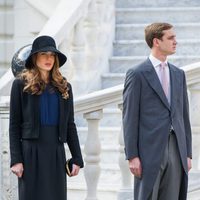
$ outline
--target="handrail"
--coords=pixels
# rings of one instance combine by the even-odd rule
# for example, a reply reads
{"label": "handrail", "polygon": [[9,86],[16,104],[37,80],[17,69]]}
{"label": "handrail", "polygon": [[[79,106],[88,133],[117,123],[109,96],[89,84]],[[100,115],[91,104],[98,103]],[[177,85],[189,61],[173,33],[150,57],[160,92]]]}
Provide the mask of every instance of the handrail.
{"label": "handrail", "polygon": [[119,85],[114,87],[112,87],[98,91],[85,95],[75,99],[74,103],[75,105],[75,113],[87,113],[93,111],[100,110],[98,109],[103,109],[106,105],[115,103],[116,104],[120,104],[122,101],[122,96],[123,84]]}
{"label": "handrail", "polygon": [[[105,107],[106,105],[111,104],[122,104],[122,100],[123,84],[121,84],[116,86],[101,90],[84,95],[80,97],[77,97],[74,101],[74,107],[75,113],[87,113],[101,109]],[[185,71],[187,82],[188,87],[200,81],[200,62],[185,66],[181,68]],[[5,102],[8,106],[8,99],[6,99],[6,102],[4,100],[4,104],[5,106]]]}
{"label": "handrail", "polygon": [[192,63],[194,64],[187,65],[181,68],[185,71],[187,81],[187,85],[189,86],[193,84],[198,83],[200,80],[200,62],[196,62],[198,63]]}
{"label": "handrail", "polygon": [[[75,99],[75,112],[78,113],[87,113],[93,111],[95,111],[101,109],[107,105],[113,103],[118,104],[122,104],[122,100],[123,84],[120,84],[120,85],[91,93],[80,97]],[[191,85],[196,83],[200,81],[200,62],[185,66],[181,68],[185,71],[187,82],[188,87]]]}
{"label": "handrail", "polygon": [[[86,113],[97,110],[101,109],[107,105],[113,103],[118,104],[122,104],[122,100],[123,84],[120,84],[120,85],[101,90],[79,97],[74,100],[75,108],[75,113]],[[185,72],[187,81],[187,85],[189,86],[198,82],[199,82],[200,78],[200,62],[192,64],[182,67],[182,68]]]}

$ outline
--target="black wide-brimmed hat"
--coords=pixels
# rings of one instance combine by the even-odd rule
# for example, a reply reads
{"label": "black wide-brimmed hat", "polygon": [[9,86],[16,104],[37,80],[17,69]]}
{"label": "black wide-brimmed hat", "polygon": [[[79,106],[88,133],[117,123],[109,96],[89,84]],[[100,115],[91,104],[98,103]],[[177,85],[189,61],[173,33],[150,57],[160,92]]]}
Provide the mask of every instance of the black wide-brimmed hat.
{"label": "black wide-brimmed hat", "polygon": [[67,58],[67,57],[56,48],[56,44],[54,39],[52,37],[44,35],[45,36],[40,36],[36,38],[33,42],[32,47],[32,49],[29,56],[27,58],[25,63],[25,67],[28,69],[31,69],[29,68],[33,67],[32,59],[32,55],[39,52],[46,52],[48,51],[56,53],[58,56],[59,61],[59,65],[60,67],[66,62]]}

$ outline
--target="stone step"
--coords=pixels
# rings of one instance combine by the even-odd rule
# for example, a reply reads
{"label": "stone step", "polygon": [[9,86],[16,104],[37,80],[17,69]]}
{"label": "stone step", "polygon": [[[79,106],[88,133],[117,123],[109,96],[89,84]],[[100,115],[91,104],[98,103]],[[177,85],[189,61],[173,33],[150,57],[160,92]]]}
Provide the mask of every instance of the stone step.
{"label": "stone step", "polygon": [[[114,56],[135,56],[148,55],[150,51],[150,49],[147,45],[144,40],[120,40],[114,42],[114,51],[113,49]],[[200,40],[194,39],[186,40],[179,40],[178,42],[176,55],[194,55],[192,56],[200,55],[200,47],[199,49],[200,44]]]}
{"label": "stone step", "polygon": [[[132,68],[146,59],[147,59],[147,56],[114,56],[110,58],[109,62],[110,72],[113,73],[124,73],[130,68]],[[180,67],[200,61],[200,55],[198,56],[169,56],[168,59],[171,63],[179,67]]]}
{"label": "stone step", "polygon": [[[197,22],[197,24],[200,20],[200,16],[199,14],[200,10],[200,7],[166,7],[158,8],[157,6],[152,8],[147,7],[146,5],[145,8],[127,8],[117,9],[116,12],[116,23],[119,24],[146,23],[150,23],[158,21],[163,21],[171,23],[186,23]],[[200,6],[200,2],[199,1],[199,6]]]}
{"label": "stone step", "polygon": [[[189,174],[189,186],[188,190],[191,192],[195,191],[200,190],[200,171],[198,170],[194,170],[192,169]],[[200,199],[200,196],[199,197]]]}
{"label": "stone step", "polygon": [[[121,173],[119,167],[120,166],[116,163],[117,164],[100,164],[101,171],[100,174],[97,190],[97,195],[99,200],[116,200],[117,198],[118,192],[120,191],[121,183]],[[70,200],[85,199],[86,193],[86,182],[84,176],[84,170],[81,170],[79,175],[76,177],[68,178],[68,196]],[[79,196],[77,195],[81,195],[82,198],[78,198]],[[133,183],[133,178],[132,181]]]}
{"label": "stone step", "polygon": [[109,88],[107,87],[112,87],[117,85],[122,84],[124,83],[125,73],[106,73],[108,74],[103,74],[102,77],[102,89]]}
{"label": "stone step", "polygon": [[[121,113],[120,109],[119,109],[115,106],[116,107],[104,108],[103,111],[103,118],[100,120],[99,125],[102,126],[109,127],[111,125],[114,127],[119,127],[121,124]],[[77,126],[82,126],[87,127],[87,122],[83,117],[82,115],[77,115],[76,114],[75,119]]]}
{"label": "stone step", "polygon": [[[87,192],[85,188],[83,189],[79,188],[79,184],[78,186],[76,182],[71,188],[68,183],[67,199],[70,200],[82,200],[86,199]],[[109,186],[105,188],[99,188],[97,194],[98,200],[116,200],[117,198],[117,191],[113,189],[108,189],[113,187],[111,186]]]}
{"label": "stone step", "polygon": [[173,7],[183,7],[188,8],[186,7],[200,6],[200,1],[198,0],[183,0],[179,1],[175,0],[166,1],[158,0],[150,0],[152,1],[146,0],[125,0],[127,1],[121,0],[116,0],[116,7],[119,8],[142,7],[147,7],[145,8],[152,7]]}
{"label": "stone step", "polygon": [[[144,39],[144,28],[149,24],[117,24],[116,27],[115,36],[116,34],[116,40],[138,40],[138,39],[140,40]],[[200,39],[200,35],[196,33],[200,32],[200,23],[177,23],[179,24],[174,24],[173,23],[175,32],[176,32],[177,40],[182,39],[191,39],[189,38],[196,39]],[[199,11],[200,13],[200,10]]]}
{"label": "stone step", "polygon": [[[98,184],[97,192],[97,196],[99,200],[116,200],[117,198],[117,192],[119,191],[121,183],[121,177],[119,169],[120,168],[116,165],[110,166],[112,165],[103,165],[105,166],[100,165],[101,169],[101,171]],[[87,188],[84,176],[84,172],[82,169],[77,177],[68,178],[68,184],[67,182],[68,188],[68,194],[69,200],[85,199],[86,195],[86,190]]]}
{"label": "stone step", "polygon": [[196,190],[188,193],[187,198],[187,200],[200,200],[200,189],[198,190]]}
{"label": "stone step", "polygon": [[[102,189],[104,185],[113,185],[117,187],[119,187],[120,183],[121,175],[119,166],[117,161],[115,164],[102,164],[102,162],[98,165],[100,166],[100,170],[99,185]],[[82,189],[85,188],[86,185],[84,181],[85,177],[84,176],[84,169],[81,169],[78,177],[73,177],[68,179],[68,182],[72,183],[70,184],[72,185],[79,182]],[[107,178],[108,176],[110,177],[109,179]],[[128,161],[127,164],[128,166]]]}

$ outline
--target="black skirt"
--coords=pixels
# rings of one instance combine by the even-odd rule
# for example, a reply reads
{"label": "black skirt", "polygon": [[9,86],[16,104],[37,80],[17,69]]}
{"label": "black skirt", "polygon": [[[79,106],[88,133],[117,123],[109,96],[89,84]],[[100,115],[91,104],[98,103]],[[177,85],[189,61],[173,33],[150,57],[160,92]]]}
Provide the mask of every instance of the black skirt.
{"label": "black skirt", "polygon": [[64,144],[58,140],[58,126],[42,126],[40,134],[39,139],[31,140],[22,140],[22,147],[24,162],[24,170],[23,177],[18,179],[19,181],[19,200],[66,200],[66,178],[65,165],[66,159],[65,155]]}

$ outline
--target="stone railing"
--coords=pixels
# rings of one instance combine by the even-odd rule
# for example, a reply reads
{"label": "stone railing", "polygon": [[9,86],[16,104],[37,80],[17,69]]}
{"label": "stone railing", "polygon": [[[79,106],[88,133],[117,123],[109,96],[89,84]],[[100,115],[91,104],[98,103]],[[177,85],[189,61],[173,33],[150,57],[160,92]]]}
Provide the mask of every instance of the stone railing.
{"label": "stone railing", "polygon": [[[84,146],[85,158],[84,156],[85,163],[84,174],[87,186],[87,195],[86,200],[97,200],[97,188],[99,180],[99,176],[101,171],[99,163],[100,163],[101,147],[99,136],[99,122],[103,117],[103,109],[110,104],[115,104],[121,111],[122,107],[122,97],[123,85],[119,85],[111,88],[89,94],[76,99],[75,100],[75,114],[82,114],[87,121],[88,125],[88,129],[87,138]],[[193,170],[198,171],[200,170],[200,150],[199,146],[200,142],[200,100],[200,63],[197,63],[183,68],[186,74],[190,103],[191,121],[193,136]],[[12,181],[12,176],[10,175],[9,164],[8,135],[9,106],[8,100],[0,105],[0,122],[1,132],[0,137],[1,157],[0,176],[2,179],[1,192],[6,198],[6,200],[14,200],[15,194],[12,192],[16,190],[16,183]],[[122,130],[119,135],[119,165],[121,172],[122,179],[121,188],[118,192],[118,200],[130,199],[132,193],[131,176],[128,169],[127,163],[124,156],[124,148]]]}
{"label": "stone railing", "polygon": [[[122,96],[123,84],[118,86],[114,87],[93,93],[79,98],[75,100],[75,113],[82,113],[84,118],[88,121],[88,133],[87,140],[85,144],[85,153],[86,155],[85,160],[86,164],[85,169],[85,177],[87,184],[88,199],[96,199],[96,186],[98,182],[98,177],[100,172],[99,165],[100,160],[99,159],[101,151],[100,146],[100,141],[98,135],[98,127],[99,121],[103,118],[102,114],[105,107],[110,104],[115,104],[122,111]],[[188,90],[190,105],[190,114],[193,137],[193,170],[200,170],[200,150],[199,146],[200,142],[200,100],[200,63],[196,63],[191,65],[186,66],[183,68],[186,74]],[[122,182],[120,191],[118,191],[118,200],[131,199],[132,189],[131,176],[128,169],[127,162],[125,161],[124,150],[124,145],[122,129],[119,135],[119,165],[121,172]]]}
{"label": "stone railing", "polygon": [[[30,44],[35,36],[42,35],[49,35],[55,38],[57,44],[60,50],[66,54],[69,59],[61,69],[63,73],[70,81],[73,85],[75,95],[87,94],[100,88],[101,80],[101,74],[108,71],[108,59],[112,53],[112,44],[114,39],[115,27],[115,0],[75,0],[71,1],[61,0],[60,1],[46,0],[42,1],[38,0],[20,0],[20,4],[15,6],[16,20],[15,26],[17,27],[21,27],[21,19],[27,16],[25,20],[27,24],[22,31],[18,28],[15,37],[15,45],[18,49],[25,45]],[[13,77],[11,70],[8,70],[6,74],[0,80],[0,92],[1,96],[9,96],[10,87]],[[93,84],[89,84],[91,80],[93,80]],[[23,37],[25,41],[22,40]]]}

